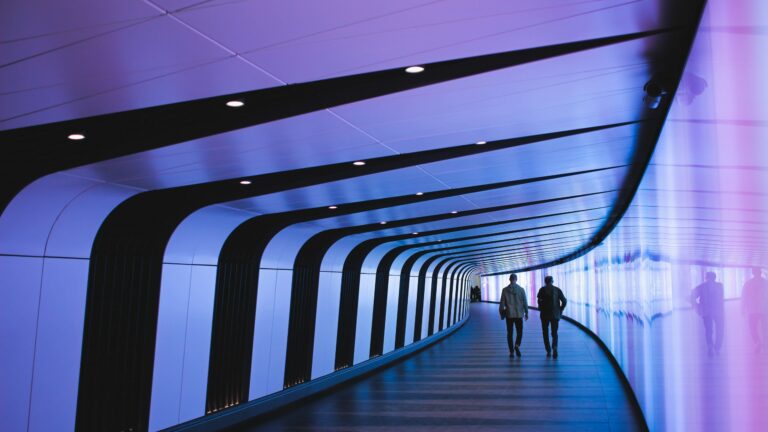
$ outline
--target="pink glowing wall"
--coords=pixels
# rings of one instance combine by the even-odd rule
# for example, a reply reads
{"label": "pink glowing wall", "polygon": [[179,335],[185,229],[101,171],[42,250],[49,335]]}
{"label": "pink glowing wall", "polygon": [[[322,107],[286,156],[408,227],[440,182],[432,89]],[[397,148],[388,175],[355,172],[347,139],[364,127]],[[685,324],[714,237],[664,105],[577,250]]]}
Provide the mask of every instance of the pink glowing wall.
{"label": "pink glowing wall", "polygon": [[[766,225],[768,206],[768,58],[768,1],[718,0],[709,2],[682,81],[652,161],[631,206],[616,229],[600,246],[581,258],[556,267],[520,274],[520,282],[533,298],[545,275],[552,275],[570,301],[565,313],[593,330],[613,352],[636,394],[652,431],[763,431],[768,423],[768,313],[768,285],[746,299],[742,293],[756,266],[765,278],[768,267],[768,229]],[[713,271],[724,289],[722,346],[718,351],[716,324],[711,348],[706,341],[703,319],[691,301],[692,290],[704,280],[707,271]],[[482,277],[483,299],[497,300],[501,289],[506,283],[506,275]]]}

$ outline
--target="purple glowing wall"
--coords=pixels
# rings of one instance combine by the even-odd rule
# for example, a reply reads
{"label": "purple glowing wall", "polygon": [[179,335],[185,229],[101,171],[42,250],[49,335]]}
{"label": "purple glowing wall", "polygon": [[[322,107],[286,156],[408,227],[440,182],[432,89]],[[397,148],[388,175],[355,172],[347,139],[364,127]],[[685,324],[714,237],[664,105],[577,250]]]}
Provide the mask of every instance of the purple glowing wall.
{"label": "purple glowing wall", "polygon": [[[680,86],[650,166],[631,205],[619,225],[603,243],[582,258],[551,268],[520,274],[520,281],[533,299],[545,276],[551,274],[570,300],[565,314],[585,324],[603,340],[617,359],[636,394],[652,431],[734,431],[765,430],[768,402],[768,284],[745,296],[745,283],[752,278],[752,268],[760,268],[764,278],[768,264],[768,229],[765,225],[768,208],[768,105],[768,85],[764,79],[768,74],[768,4],[764,2],[719,0],[709,2]],[[711,270],[723,287],[723,317],[703,311],[691,294]],[[496,301],[506,281],[506,275],[482,277],[483,298]],[[708,344],[704,322],[712,315],[713,336]],[[718,321],[723,324],[722,345],[718,350]]]}

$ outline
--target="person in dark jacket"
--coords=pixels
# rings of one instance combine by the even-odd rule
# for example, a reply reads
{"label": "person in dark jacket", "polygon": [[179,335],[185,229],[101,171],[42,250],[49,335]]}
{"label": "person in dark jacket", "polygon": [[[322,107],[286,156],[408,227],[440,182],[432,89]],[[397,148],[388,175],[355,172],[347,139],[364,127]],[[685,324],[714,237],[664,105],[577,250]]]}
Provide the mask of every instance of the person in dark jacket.
{"label": "person in dark jacket", "polygon": [[[554,358],[558,358],[558,333],[559,321],[566,305],[567,301],[561,289],[553,285],[553,276],[545,276],[545,286],[539,289],[537,296],[538,305],[540,313],[544,343],[547,357],[553,356]],[[551,327],[552,343],[551,346],[548,332]]]}

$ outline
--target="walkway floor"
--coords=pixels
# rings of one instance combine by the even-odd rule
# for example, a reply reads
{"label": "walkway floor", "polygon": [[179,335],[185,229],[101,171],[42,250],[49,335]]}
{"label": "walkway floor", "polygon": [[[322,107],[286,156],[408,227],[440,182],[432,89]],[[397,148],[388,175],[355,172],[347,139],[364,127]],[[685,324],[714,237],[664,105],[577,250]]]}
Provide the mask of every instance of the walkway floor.
{"label": "walkway floor", "polygon": [[628,431],[643,430],[642,423],[609,360],[593,340],[572,324],[560,321],[560,357],[556,360],[545,357],[538,315],[534,310],[525,326],[521,359],[508,357],[504,323],[498,319],[497,304],[472,304],[471,317],[465,326],[453,335],[403,362],[269,419],[234,429],[240,432],[283,430],[342,431],[566,431]]}

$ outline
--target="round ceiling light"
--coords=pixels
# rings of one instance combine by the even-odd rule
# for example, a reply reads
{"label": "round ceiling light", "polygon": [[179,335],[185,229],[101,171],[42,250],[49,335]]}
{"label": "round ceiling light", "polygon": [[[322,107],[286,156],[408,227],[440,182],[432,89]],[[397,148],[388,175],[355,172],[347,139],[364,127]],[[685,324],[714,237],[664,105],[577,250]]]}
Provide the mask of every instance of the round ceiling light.
{"label": "round ceiling light", "polygon": [[425,193],[422,192],[418,192],[414,195],[421,196]]}
{"label": "round ceiling light", "polygon": [[378,222],[382,225],[384,225],[388,223],[385,221],[380,221],[382,222]]}
{"label": "round ceiling light", "polygon": [[357,161],[353,162],[353,165],[358,166],[362,166],[366,165],[366,162],[362,161]]}
{"label": "round ceiling light", "polygon": [[250,185],[252,182],[249,180],[241,180],[239,183],[242,185]]}
{"label": "round ceiling light", "polygon": [[488,143],[485,141],[479,141],[474,144],[479,145],[484,145]]}
{"label": "round ceiling light", "polygon": [[334,210],[338,208],[337,206],[333,205],[332,205],[327,208],[333,210]]}
{"label": "round ceiling light", "polygon": [[425,69],[424,67],[420,66],[410,66],[405,69],[405,72],[412,74],[415,74],[423,72]]}
{"label": "round ceiling light", "polygon": [[226,103],[226,104],[228,107],[237,108],[241,107],[245,105],[243,101],[239,100],[232,100],[227,102]]}
{"label": "round ceiling light", "polygon": [[78,133],[69,134],[67,138],[70,140],[76,141],[85,139],[85,135]]}
{"label": "round ceiling light", "polygon": [[459,212],[455,210],[450,212],[452,213],[450,214],[456,214]]}

